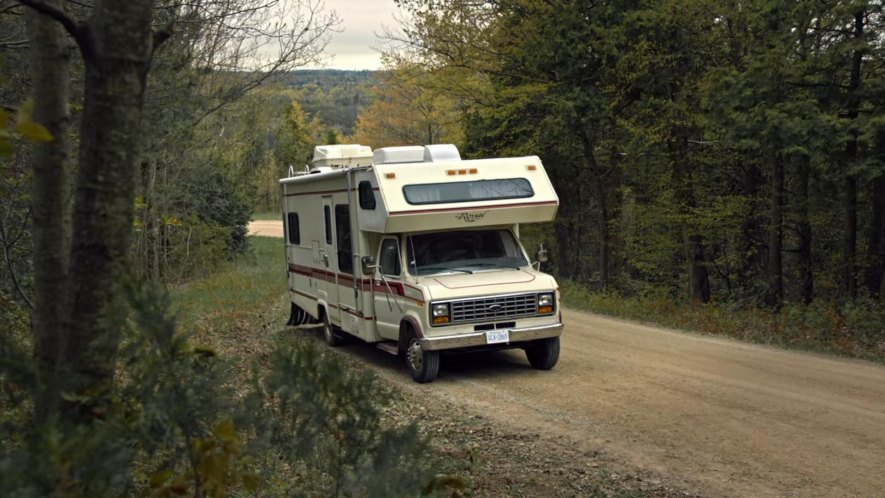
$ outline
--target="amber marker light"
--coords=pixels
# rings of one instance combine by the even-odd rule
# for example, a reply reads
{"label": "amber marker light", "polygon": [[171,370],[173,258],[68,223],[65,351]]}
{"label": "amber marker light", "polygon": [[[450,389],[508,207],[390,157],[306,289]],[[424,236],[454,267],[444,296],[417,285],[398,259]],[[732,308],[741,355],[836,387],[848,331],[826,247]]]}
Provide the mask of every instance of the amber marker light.
{"label": "amber marker light", "polygon": [[479,171],[475,168],[471,168],[469,171],[470,174],[477,174],[478,172]]}
{"label": "amber marker light", "polygon": [[465,175],[467,174],[467,170],[465,169],[460,169],[462,170],[458,170],[458,174],[461,175]]}
{"label": "amber marker light", "polygon": [[437,317],[433,318],[433,323],[436,324],[444,324],[449,322],[449,317],[445,316],[439,316],[441,317]]}
{"label": "amber marker light", "polygon": [[390,173],[385,173],[385,178],[388,179],[394,179],[396,178],[396,174],[392,172],[388,172]]}
{"label": "amber marker light", "polygon": [[538,296],[538,314],[550,314],[554,312],[554,305],[555,301],[553,293],[545,293]]}
{"label": "amber marker light", "polygon": [[534,165],[528,165],[527,168],[530,171],[534,171],[538,168]]}
{"label": "amber marker light", "polygon": [[456,170],[446,170],[446,174],[449,176],[453,176],[457,174]]}

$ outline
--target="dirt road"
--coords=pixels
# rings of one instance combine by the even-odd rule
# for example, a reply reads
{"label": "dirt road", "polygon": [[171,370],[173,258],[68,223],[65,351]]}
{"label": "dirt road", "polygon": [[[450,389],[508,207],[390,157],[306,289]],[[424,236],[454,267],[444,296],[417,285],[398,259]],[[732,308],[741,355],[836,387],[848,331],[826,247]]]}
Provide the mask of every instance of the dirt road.
{"label": "dirt road", "polygon": [[282,222],[278,220],[267,220],[263,221],[251,221],[248,226],[249,235],[272,237],[278,237],[282,238],[284,234]]}
{"label": "dirt road", "polygon": [[444,356],[438,380],[429,385],[414,385],[397,358],[362,344],[344,349],[376,367],[377,372],[411,392],[457,404],[509,427],[535,431],[560,444],[600,454],[607,460],[656,475],[675,484],[713,496],[885,496],[885,366],[789,351],[673,331],[567,310],[560,362],[552,372],[533,371],[520,351]]}

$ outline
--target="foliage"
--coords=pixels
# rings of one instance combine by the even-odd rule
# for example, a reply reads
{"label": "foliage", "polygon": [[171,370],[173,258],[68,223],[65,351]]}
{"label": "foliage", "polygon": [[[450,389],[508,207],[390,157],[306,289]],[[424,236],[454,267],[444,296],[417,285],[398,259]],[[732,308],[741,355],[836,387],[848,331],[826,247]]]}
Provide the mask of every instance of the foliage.
{"label": "foliage", "polygon": [[447,143],[459,144],[464,140],[459,121],[460,113],[457,101],[429,84],[433,76],[421,67],[400,63],[399,65],[378,74],[379,83],[374,90],[374,98],[371,104],[359,114],[353,140],[358,143],[374,147]]}
{"label": "foliage", "polygon": [[881,125],[882,66],[878,63],[885,20],[880,2],[841,3],[701,0],[652,2],[627,0],[563,2],[510,0],[491,2],[403,0],[398,3],[410,14],[401,33],[389,33],[386,57],[399,63],[424,67],[431,77],[420,85],[461,101],[466,156],[540,154],[562,201],[555,225],[557,273],[594,289],[633,294],[657,291],[702,302],[719,301],[779,308],[783,303],[850,300],[865,295],[881,300],[885,269],[885,176],[880,158],[885,146]]}

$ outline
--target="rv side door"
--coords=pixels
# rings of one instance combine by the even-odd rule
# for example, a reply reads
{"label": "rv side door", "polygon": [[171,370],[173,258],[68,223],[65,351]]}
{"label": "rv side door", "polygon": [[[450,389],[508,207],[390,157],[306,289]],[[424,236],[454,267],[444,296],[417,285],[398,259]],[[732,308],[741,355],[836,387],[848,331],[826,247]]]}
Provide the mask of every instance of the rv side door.
{"label": "rv side door", "polygon": [[396,238],[390,237],[382,240],[376,260],[379,266],[373,276],[373,293],[374,311],[379,334],[382,338],[396,340],[399,336],[399,324],[404,314],[402,270],[399,242]]}
{"label": "rv side door", "polygon": [[339,295],[337,265],[334,260],[337,251],[334,236],[334,228],[332,216],[333,212],[333,202],[331,196],[323,196],[323,242],[321,246],[320,265],[323,270],[322,276],[318,281],[321,297],[325,297],[327,304],[326,310],[331,322],[336,325],[340,325],[341,321],[339,302]]}

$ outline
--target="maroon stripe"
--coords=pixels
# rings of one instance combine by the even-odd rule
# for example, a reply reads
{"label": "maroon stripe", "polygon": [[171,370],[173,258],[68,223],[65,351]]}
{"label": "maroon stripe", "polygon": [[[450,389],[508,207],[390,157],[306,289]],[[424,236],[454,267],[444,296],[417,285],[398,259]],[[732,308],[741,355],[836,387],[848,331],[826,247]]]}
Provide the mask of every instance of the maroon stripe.
{"label": "maroon stripe", "polygon": [[377,284],[371,279],[355,279],[352,275],[344,274],[338,274],[328,271],[289,263],[288,267],[290,272],[336,284],[335,280],[337,276],[338,282],[353,283],[355,280],[363,291],[372,291],[380,293],[386,293],[406,298],[418,302],[422,301],[422,298],[416,298],[405,294],[405,287],[413,290],[422,295],[421,290],[414,286],[399,282],[395,282],[389,283],[390,291],[384,283]]}

